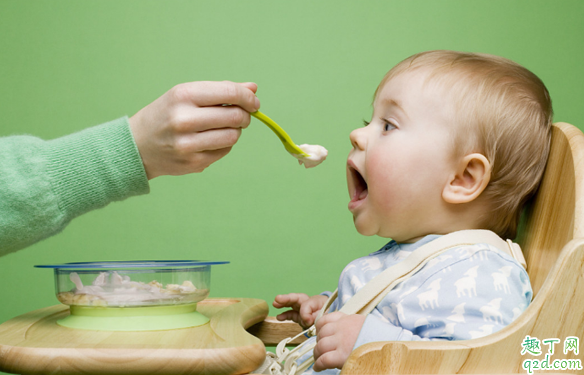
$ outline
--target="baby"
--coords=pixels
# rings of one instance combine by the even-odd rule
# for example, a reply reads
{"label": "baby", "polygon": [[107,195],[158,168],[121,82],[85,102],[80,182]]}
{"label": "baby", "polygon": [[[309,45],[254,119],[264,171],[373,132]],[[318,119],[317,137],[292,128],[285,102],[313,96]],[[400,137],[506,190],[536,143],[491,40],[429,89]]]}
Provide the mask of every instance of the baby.
{"label": "baby", "polygon": [[[531,301],[532,292],[527,272],[514,258],[485,244],[452,248],[428,263],[414,275],[389,292],[369,315],[347,315],[338,311],[360,288],[384,270],[401,261],[417,248],[445,234],[466,229],[488,229],[505,239],[515,237],[522,206],[537,188],[545,167],[550,145],[552,109],[548,91],[538,77],[518,64],[497,56],[449,51],[431,51],[412,56],[391,69],[382,80],[374,95],[372,121],[350,133],[352,147],[347,163],[347,177],[350,199],[349,206],[357,231],[365,236],[376,235],[393,239],[380,250],[351,262],[340,274],[337,299],[316,325],[315,364],[308,372],[327,370],[337,374],[352,350],[368,342],[404,340],[463,340],[481,337],[497,331],[516,319]],[[305,327],[312,325],[319,310],[327,301],[327,293],[311,297],[295,293],[276,296],[273,306],[292,309],[277,316],[279,320],[292,319]]]}

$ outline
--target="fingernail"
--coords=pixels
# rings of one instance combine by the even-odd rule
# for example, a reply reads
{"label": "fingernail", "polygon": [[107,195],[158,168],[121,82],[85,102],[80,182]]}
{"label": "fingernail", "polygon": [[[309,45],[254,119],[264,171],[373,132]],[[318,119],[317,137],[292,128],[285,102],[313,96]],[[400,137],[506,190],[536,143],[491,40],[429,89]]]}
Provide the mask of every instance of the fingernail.
{"label": "fingernail", "polygon": [[255,98],[255,109],[256,111],[259,110],[260,106],[260,102],[258,98],[256,96]]}

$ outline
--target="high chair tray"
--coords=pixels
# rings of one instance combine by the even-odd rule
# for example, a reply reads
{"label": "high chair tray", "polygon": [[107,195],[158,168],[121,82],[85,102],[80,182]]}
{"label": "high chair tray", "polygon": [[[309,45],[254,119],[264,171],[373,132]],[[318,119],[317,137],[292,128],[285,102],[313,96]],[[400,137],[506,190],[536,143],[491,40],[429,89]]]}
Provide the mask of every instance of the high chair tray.
{"label": "high chair tray", "polygon": [[12,319],[0,325],[0,371],[21,374],[229,374],[239,374],[251,372],[262,363],[265,357],[265,347],[261,341],[247,332],[246,328],[264,320],[268,313],[268,306],[262,299],[207,299],[197,304],[197,311],[210,318],[210,323],[197,327],[160,331],[124,332],[95,331],[71,329],[57,325],[56,321],[70,314],[68,306],[58,305],[36,310]]}

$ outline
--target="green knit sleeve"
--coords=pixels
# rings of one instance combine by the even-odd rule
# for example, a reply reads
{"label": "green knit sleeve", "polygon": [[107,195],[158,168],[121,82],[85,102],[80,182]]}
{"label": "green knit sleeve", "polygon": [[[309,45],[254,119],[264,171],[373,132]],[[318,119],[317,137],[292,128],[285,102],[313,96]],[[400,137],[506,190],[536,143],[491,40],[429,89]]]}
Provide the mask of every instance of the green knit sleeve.
{"label": "green knit sleeve", "polygon": [[50,141],[46,141],[30,136],[15,136],[0,138],[0,256],[23,248],[59,232],[74,218],[88,211],[106,206],[110,202],[149,192],[149,185],[139,153],[129,128],[128,118],[124,117],[83,131]]}

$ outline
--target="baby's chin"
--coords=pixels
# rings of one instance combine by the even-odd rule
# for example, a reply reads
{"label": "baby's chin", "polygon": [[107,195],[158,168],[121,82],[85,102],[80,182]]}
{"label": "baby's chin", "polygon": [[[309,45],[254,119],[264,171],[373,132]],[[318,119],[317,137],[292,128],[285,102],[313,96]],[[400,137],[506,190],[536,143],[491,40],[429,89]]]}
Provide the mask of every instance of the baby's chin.
{"label": "baby's chin", "polygon": [[355,227],[359,234],[366,236],[373,236],[375,235],[380,237],[387,238],[395,239],[394,236],[400,236],[396,233],[392,233],[395,231],[388,230],[385,228],[381,228],[380,226],[358,217],[354,217],[354,223]]}
{"label": "baby's chin", "polygon": [[355,227],[359,234],[366,236],[372,236],[378,234],[378,228],[376,228],[376,226],[371,223],[369,223],[365,220],[361,219],[358,217],[354,217],[354,223]]}

